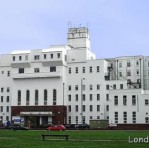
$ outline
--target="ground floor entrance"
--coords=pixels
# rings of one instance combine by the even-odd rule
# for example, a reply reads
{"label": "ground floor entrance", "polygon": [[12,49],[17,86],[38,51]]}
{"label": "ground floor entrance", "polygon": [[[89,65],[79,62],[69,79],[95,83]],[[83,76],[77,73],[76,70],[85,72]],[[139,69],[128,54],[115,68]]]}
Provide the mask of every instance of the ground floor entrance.
{"label": "ground floor entrance", "polygon": [[66,106],[12,106],[11,111],[12,118],[13,120],[16,115],[19,119],[20,117],[20,124],[23,124],[28,127],[31,128],[46,127],[47,125],[54,124],[66,124]]}

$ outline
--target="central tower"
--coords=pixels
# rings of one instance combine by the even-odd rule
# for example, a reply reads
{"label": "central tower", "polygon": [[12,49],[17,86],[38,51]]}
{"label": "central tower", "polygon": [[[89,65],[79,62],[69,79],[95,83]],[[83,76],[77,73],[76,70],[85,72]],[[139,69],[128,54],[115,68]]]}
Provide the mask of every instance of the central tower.
{"label": "central tower", "polygon": [[70,28],[68,29],[67,38],[67,45],[68,45],[75,49],[86,49],[90,50],[90,41],[88,28],[84,27],[79,27],[81,28]]}

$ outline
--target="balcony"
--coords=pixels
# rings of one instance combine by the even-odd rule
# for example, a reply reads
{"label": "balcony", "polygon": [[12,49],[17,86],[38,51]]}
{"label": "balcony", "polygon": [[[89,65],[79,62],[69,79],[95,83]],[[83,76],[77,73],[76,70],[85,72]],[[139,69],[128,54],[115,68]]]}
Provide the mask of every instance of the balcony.
{"label": "balcony", "polygon": [[61,77],[61,72],[50,72],[48,73],[26,73],[16,74],[12,74],[12,78],[15,79],[30,79],[45,78],[57,78]]}

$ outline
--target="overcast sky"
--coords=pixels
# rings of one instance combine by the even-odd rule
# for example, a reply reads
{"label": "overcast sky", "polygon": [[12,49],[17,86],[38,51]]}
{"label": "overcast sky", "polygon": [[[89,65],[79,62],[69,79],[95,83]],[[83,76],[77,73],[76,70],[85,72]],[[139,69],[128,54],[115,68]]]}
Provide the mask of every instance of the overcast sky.
{"label": "overcast sky", "polygon": [[68,22],[71,22],[71,26],[68,27],[78,27],[80,26],[89,28],[91,42],[91,46],[92,50],[97,56],[97,58],[106,58],[122,56],[131,56],[140,55],[149,56],[149,0],[0,0],[0,54],[10,53],[15,50],[24,50],[37,49],[48,48],[50,45],[67,44],[67,38]]}

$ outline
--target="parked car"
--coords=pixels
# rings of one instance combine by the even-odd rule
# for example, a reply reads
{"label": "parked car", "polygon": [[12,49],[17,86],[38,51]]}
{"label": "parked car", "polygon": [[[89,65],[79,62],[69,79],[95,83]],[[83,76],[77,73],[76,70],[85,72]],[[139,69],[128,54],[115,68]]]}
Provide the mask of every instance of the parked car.
{"label": "parked car", "polygon": [[14,125],[9,128],[12,130],[28,130],[28,127],[25,127],[21,125]]}
{"label": "parked car", "polygon": [[79,124],[75,126],[75,128],[80,129],[89,129],[91,127],[87,124]]}
{"label": "parked car", "polygon": [[47,126],[47,130],[52,131],[64,131],[66,129],[64,125],[52,125],[48,127]]}

